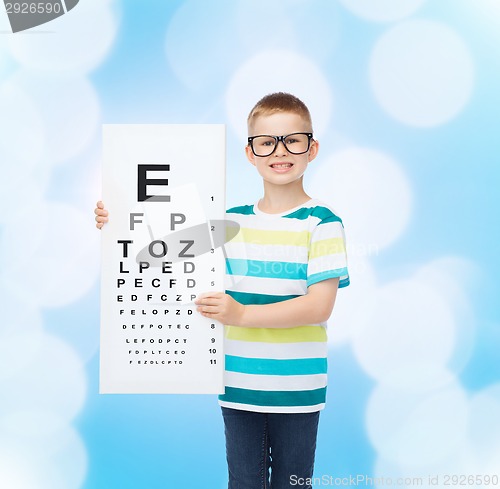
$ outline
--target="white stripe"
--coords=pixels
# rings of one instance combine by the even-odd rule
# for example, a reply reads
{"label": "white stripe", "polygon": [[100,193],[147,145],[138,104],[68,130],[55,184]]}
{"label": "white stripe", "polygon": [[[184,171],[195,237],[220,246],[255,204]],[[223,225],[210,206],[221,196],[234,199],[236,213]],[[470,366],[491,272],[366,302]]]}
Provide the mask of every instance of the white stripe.
{"label": "white stripe", "polygon": [[280,279],[255,277],[235,276],[226,274],[225,279],[225,288],[237,292],[249,292],[261,294],[276,295],[303,295],[307,293],[307,284],[306,280],[296,280],[292,281]]}
{"label": "white stripe", "polygon": [[327,374],[301,375],[292,376],[268,375],[261,375],[245,374],[236,372],[224,371],[224,381],[226,386],[246,389],[268,391],[300,391],[324,388],[327,384]]}
{"label": "white stripe", "polygon": [[225,244],[225,250],[227,258],[268,261],[274,261],[298,263],[307,263],[308,259],[308,251],[307,247],[287,245],[266,245],[241,242],[229,242]]}
{"label": "white stripe", "polygon": [[346,255],[343,253],[332,255],[326,255],[318,257],[313,259],[309,262],[307,272],[309,276],[313,274],[318,273],[325,271],[331,270],[340,269],[347,267]]}
{"label": "white stripe", "polygon": [[241,410],[266,413],[300,413],[315,412],[324,409],[325,405],[324,403],[310,406],[265,406],[251,405],[236,403],[228,402],[219,400],[219,405],[224,407]]}
{"label": "white stripe", "polygon": [[263,218],[259,215],[247,215],[226,213],[226,219],[238,222],[241,228],[242,227],[261,230],[284,231],[306,231],[313,228],[316,224],[320,222],[320,219],[315,216],[311,216],[307,219],[301,220],[297,219],[285,218],[278,216],[273,219],[269,219]]}
{"label": "white stripe", "polygon": [[341,223],[337,221],[322,224],[316,227],[313,233],[312,242],[325,239],[334,238],[341,238],[345,239],[344,229]]}
{"label": "white stripe", "polygon": [[231,355],[252,358],[277,359],[319,358],[326,358],[328,351],[326,342],[308,342],[286,343],[274,343],[252,342],[227,339],[224,339],[224,350],[226,354]]}

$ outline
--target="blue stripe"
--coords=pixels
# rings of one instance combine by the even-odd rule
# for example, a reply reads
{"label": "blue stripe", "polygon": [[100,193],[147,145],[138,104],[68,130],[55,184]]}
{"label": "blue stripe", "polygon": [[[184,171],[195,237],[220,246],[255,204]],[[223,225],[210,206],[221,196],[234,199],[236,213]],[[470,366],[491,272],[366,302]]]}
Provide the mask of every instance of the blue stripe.
{"label": "blue stripe", "polygon": [[293,280],[306,280],[307,276],[307,264],[301,263],[273,261],[250,260],[240,259],[226,259],[226,269],[228,274],[235,275],[258,277],[265,278],[273,278]]}
{"label": "blue stripe", "polygon": [[331,215],[324,218],[318,225],[320,225],[333,222],[340,222],[342,225],[342,221],[339,217],[332,213]]}
{"label": "blue stripe", "polygon": [[269,304],[273,303],[280,302],[298,297],[300,295],[279,295],[259,294],[253,293],[241,292],[226,290],[226,293],[240,303],[244,305],[257,304]]}
{"label": "blue stripe", "polygon": [[338,287],[341,288],[348,286],[350,283],[350,277],[348,276],[349,277],[340,280],[339,285]]}
{"label": "blue stripe", "polygon": [[307,208],[302,208],[282,217],[289,218],[293,218],[301,220],[304,220],[311,216],[316,217],[321,220],[320,224],[331,222],[342,222],[342,220],[337,216],[329,209],[323,206],[317,206],[313,207]]}
{"label": "blue stripe", "polygon": [[227,214],[236,214],[251,215],[255,214],[255,213],[253,209],[254,205],[242,205],[244,206],[239,206],[231,208],[226,211]]}
{"label": "blue stripe", "polygon": [[[307,286],[309,286],[324,280],[335,278],[348,276],[348,270],[344,267],[345,268],[324,271],[310,275],[307,279]],[[345,283],[346,279],[344,279],[340,282],[344,282],[343,286],[339,281],[339,288],[347,286],[349,283],[347,278],[347,283]]]}
{"label": "blue stripe", "polygon": [[284,359],[286,360],[275,359],[249,358],[229,355],[225,355],[225,370],[230,371],[248,374],[265,375],[304,375],[323,374],[327,373],[327,358]]}
{"label": "blue stripe", "polygon": [[258,406],[313,406],[325,403],[326,397],[326,387],[311,390],[301,391],[268,391],[254,390],[225,386],[225,395],[220,395],[219,398],[221,401]]}

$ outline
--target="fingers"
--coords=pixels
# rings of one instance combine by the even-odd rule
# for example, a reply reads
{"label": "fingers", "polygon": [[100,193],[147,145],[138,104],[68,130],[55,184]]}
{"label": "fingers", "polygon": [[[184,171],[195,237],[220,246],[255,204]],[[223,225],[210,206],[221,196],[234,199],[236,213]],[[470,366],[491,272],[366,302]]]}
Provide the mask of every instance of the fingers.
{"label": "fingers", "polygon": [[200,315],[202,316],[213,320],[216,319],[217,315],[215,313],[211,313],[200,311]]}
{"label": "fingers", "polygon": [[106,216],[108,215],[108,211],[106,209],[100,208],[95,208],[94,211],[95,214],[99,216]]}
{"label": "fingers", "polygon": [[220,300],[221,298],[224,294],[223,292],[216,292],[214,291],[210,292],[200,293],[194,302],[196,304],[208,304],[210,303],[205,301],[212,299]]}
{"label": "fingers", "polygon": [[104,207],[104,205],[102,201],[97,201],[95,210],[94,211],[95,214],[98,215],[103,215],[101,216],[107,215],[108,212],[107,211]]}
{"label": "fingers", "polygon": [[212,317],[216,315],[220,314],[221,302],[221,298],[224,294],[220,292],[206,292],[199,295],[194,302],[197,306],[196,310],[202,315],[206,317]]}
{"label": "fingers", "polygon": [[219,303],[220,302],[217,297],[207,296],[203,297],[198,297],[194,302],[195,304],[202,305],[214,305]]}
{"label": "fingers", "polygon": [[94,209],[96,223],[96,227],[99,229],[103,228],[104,223],[108,222],[108,212],[105,208],[104,210],[104,205],[102,201],[98,201],[96,204],[97,207]]}
{"label": "fingers", "polygon": [[205,305],[197,307],[198,312],[208,314],[216,314],[220,312],[219,309],[219,307],[214,305]]}
{"label": "fingers", "polygon": [[108,222],[108,218],[104,216],[100,215],[97,215],[95,216],[96,226],[99,230],[100,229],[103,227],[104,223]]}

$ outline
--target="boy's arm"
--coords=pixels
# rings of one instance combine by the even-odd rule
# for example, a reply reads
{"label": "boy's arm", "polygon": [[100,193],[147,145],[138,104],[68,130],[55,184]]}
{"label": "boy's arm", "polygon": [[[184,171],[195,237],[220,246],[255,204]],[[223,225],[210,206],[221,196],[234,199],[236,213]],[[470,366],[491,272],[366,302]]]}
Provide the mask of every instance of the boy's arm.
{"label": "boy's arm", "polygon": [[311,324],[317,324],[325,321],[330,317],[335,301],[339,282],[339,278],[333,278],[319,282],[308,287],[308,294],[285,301],[262,305],[242,305],[227,294],[220,292],[209,292],[201,295],[196,299],[197,309],[203,316],[214,319],[229,325],[262,328],[285,328]]}

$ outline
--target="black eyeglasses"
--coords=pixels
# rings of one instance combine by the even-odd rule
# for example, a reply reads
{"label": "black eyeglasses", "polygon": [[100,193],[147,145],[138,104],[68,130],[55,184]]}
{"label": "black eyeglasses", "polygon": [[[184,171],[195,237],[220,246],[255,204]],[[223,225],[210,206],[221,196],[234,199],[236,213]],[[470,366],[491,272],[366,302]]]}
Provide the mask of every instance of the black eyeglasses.
{"label": "black eyeglasses", "polygon": [[250,146],[254,155],[262,157],[269,156],[275,151],[280,141],[281,141],[288,152],[292,154],[301,154],[306,153],[309,149],[313,133],[298,132],[287,135],[280,136],[262,135],[254,136],[248,138],[248,143]]}

